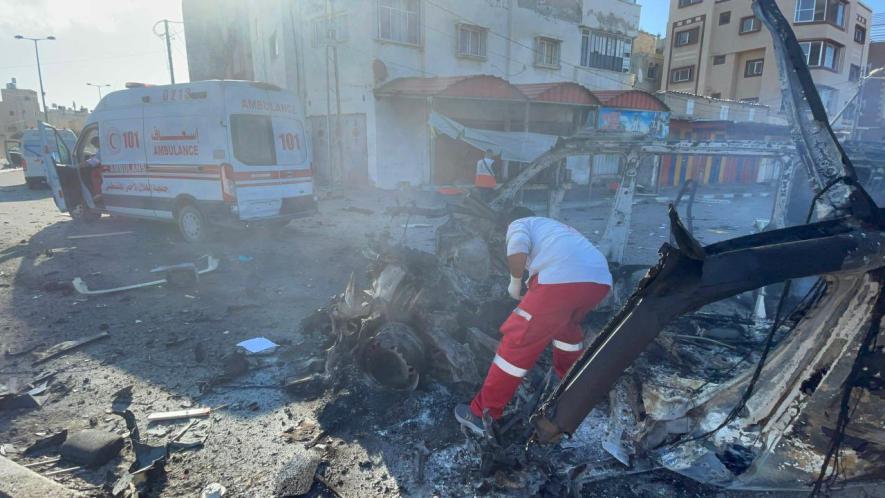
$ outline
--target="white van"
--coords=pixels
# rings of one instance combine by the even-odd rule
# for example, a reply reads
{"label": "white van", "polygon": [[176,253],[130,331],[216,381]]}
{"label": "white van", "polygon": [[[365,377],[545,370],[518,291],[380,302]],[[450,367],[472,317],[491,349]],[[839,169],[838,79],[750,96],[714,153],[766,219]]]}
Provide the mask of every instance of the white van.
{"label": "white van", "polygon": [[101,212],[176,222],[185,240],[198,241],[204,238],[209,224],[249,223],[264,222],[283,225],[293,218],[316,212],[311,163],[311,148],[304,126],[303,108],[297,97],[272,85],[256,82],[215,80],[163,86],[136,86],[109,94],[102,99],[88,120],[74,149],[60,147],[56,167],[48,179],[60,209],[87,220],[99,216]]}
{"label": "white van", "polygon": [[[43,185],[46,180],[46,167],[44,159],[44,153],[40,151],[42,142],[39,129],[29,129],[23,131],[21,136],[19,149],[21,153],[21,165],[28,188],[35,189]],[[58,129],[58,133],[67,147],[73,148],[77,140],[77,136],[72,130],[66,129]],[[49,144],[50,152],[57,152],[57,148],[55,145],[55,140],[50,137]]]}

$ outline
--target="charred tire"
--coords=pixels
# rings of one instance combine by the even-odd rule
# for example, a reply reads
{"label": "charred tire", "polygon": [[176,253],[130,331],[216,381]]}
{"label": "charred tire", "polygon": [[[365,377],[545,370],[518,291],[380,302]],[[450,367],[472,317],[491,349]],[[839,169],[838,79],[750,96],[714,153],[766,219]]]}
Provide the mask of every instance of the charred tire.
{"label": "charred tire", "polygon": [[176,220],[179,231],[186,242],[193,243],[203,242],[207,238],[208,226],[205,216],[194,206],[190,204],[185,204],[178,209],[176,215]]}

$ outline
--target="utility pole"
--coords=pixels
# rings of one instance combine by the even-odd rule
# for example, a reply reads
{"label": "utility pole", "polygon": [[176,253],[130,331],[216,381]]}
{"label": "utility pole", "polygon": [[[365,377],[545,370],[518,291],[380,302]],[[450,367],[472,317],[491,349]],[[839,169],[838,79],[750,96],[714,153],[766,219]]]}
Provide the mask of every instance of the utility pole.
{"label": "utility pole", "polygon": [[331,2],[326,0],[326,28],[324,48],[325,54],[326,112],[326,128],[327,150],[327,156],[329,172],[329,184],[330,190],[334,190],[334,185],[337,179],[335,164],[332,151],[332,142],[333,138],[331,124],[331,87],[330,64],[330,36],[328,23],[331,22]]}
{"label": "utility pole", "polygon": [[[175,84],[175,79],[172,55],[171,36],[169,29],[169,23],[183,23],[180,21],[171,21],[168,19],[163,19],[154,23],[153,31],[158,37],[165,38],[165,42],[168,62],[171,84]],[[162,23],[164,27],[163,33],[157,33],[157,26]]]}
{"label": "utility pole", "polygon": [[45,93],[43,85],[42,74],[39,55],[38,42],[46,40],[55,40],[55,36],[50,36],[43,38],[31,38],[20,35],[15,35],[14,39],[23,39],[33,41],[35,50],[38,73],[38,77],[40,88],[41,99],[43,107],[44,121],[48,124],[49,121],[48,116],[48,111],[45,100]]}
{"label": "utility pole", "polygon": [[174,68],[173,66],[171,50],[171,43],[169,31],[169,22],[167,18],[163,20],[164,23],[165,37],[167,53],[170,75],[171,83],[175,84]]}

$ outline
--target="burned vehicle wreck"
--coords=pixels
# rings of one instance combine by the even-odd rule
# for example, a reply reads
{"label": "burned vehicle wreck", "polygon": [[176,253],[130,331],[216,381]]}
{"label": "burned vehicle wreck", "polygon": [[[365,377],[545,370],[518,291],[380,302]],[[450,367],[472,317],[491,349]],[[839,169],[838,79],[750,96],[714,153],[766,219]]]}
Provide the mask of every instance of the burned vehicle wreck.
{"label": "burned vehicle wreck", "polygon": [[[787,20],[772,0],[757,0],[752,4],[756,15],[772,34],[785,104],[792,123],[792,135],[801,164],[807,169],[815,194],[808,221],[816,214],[818,222],[746,236],[702,247],[671,210],[671,230],[677,245],[663,245],[660,259],[617,315],[609,322],[534,416],[535,440],[548,443],[572,432],[595,404],[603,399],[624,371],[672,319],[737,293],[787,281],[756,366],[716,385],[677,377],[643,377],[641,389],[608,398],[616,400],[634,395],[624,410],[632,411],[620,437],[667,468],[705,482],[736,489],[819,489],[839,478],[855,482],[882,478],[881,372],[884,365],[877,340],[882,318],[883,217],[881,211],[858,183],[852,164],[833,134],[799,46]],[[821,278],[795,310],[784,309],[790,279],[817,275]],[[619,383],[613,393],[625,390]]]}
{"label": "burned vehicle wreck", "polygon": [[[574,435],[591,411],[608,401],[608,425],[602,447],[620,464],[600,472],[607,475],[662,467],[700,482],[730,489],[819,491],[826,486],[861,485],[885,478],[885,433],[882,371],[885,365],[879,334],[884,310],[885,215],[858,182],[852,163],[832,131],[795,35],[773,0],[755,0],[753,10],[772,35],[785,104],[792,126],[792,166],[783,168],[784,181],[791,181],[794,169],[804,168],[815,195],[805,224],[784,228],[773,215],[767,231],[703,246],[670,206],[671,243],[661,245],[657,262],[599,331],[589,335],[587,350],[557,385],[549,376],[527,382],[504,421],[495,427],[487,420],[490,437],[479,443],[488,462],[552,458],[546,445]],[[363,379],[382,388],[409,391],[428,377],[448,384],[476,387],[496,348],[496,328],[513,306],[493,276],[506,273],[498,210],[505,209],[518,185],[504,185],[490,206],[468,196],[460,203],[438,211],[404,207],[403,211],[432,218],[449,217],[436,231],[436,256],[377,239],[371,250],[370,289],[359,291],[353,276],[345,292],[317,314],[331,338],[323,372],[290,383],[295,390],[314,384],[334,385],[346,370],[361,372]],[[779,297],[775,311],[768,321],[713,314],[705,307],[760,288]],[[564,155],[601,146],[586,137],[565,138],[532,165],[539,171]],[[550,475],[593,478],[592,465],[548,471]],[[791,299],[791,280],[818,276],[799,299]],[[715,328],[733,330],[725,340],[702,333]],[[541,453],[526,452],[526,441],[541,443]],[[566,486],[565,491],[580,494],[580,486]],[[774,210],[783,210],[782,199],[776,199]],[[698,334],[680,333],[687,327]]]}

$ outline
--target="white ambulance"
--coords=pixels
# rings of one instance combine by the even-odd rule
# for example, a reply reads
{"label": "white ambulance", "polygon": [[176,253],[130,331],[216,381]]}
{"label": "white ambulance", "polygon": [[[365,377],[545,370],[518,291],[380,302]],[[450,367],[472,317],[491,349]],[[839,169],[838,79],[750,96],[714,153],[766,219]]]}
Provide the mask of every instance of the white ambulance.
{"label": "white ambulance", "polygon": [[293,218],[316,212],[311,163],[311,148],[305,129],[303,109],[297,97],[272,85],[256,82],[215,80],[163,86],[128,85],[127,89],[109,94],[102,99],[88,120],[73,150],[61,146],[55,156],[56,166],[47,177],[59,209],[87,220],[100,216],[101,212],[176,222],[185,241],[204,240],[209,225],[266,223],[283,225]]}
{"label": "white ambulance", "polygon": [[[39,129],[29,129],[23,131],[21,136],[19,149],[21,154],[21,165],[28,188],[33,189],[41,187],[46,180],[46,166],[43,152],[41,152],[42,140]],[[57,130],[63,141],[69,148],[73,148],[77,140],[77,136],[72,130],[66,129]],[[54,140],[50,140],[50,152],[57,151]]]}

